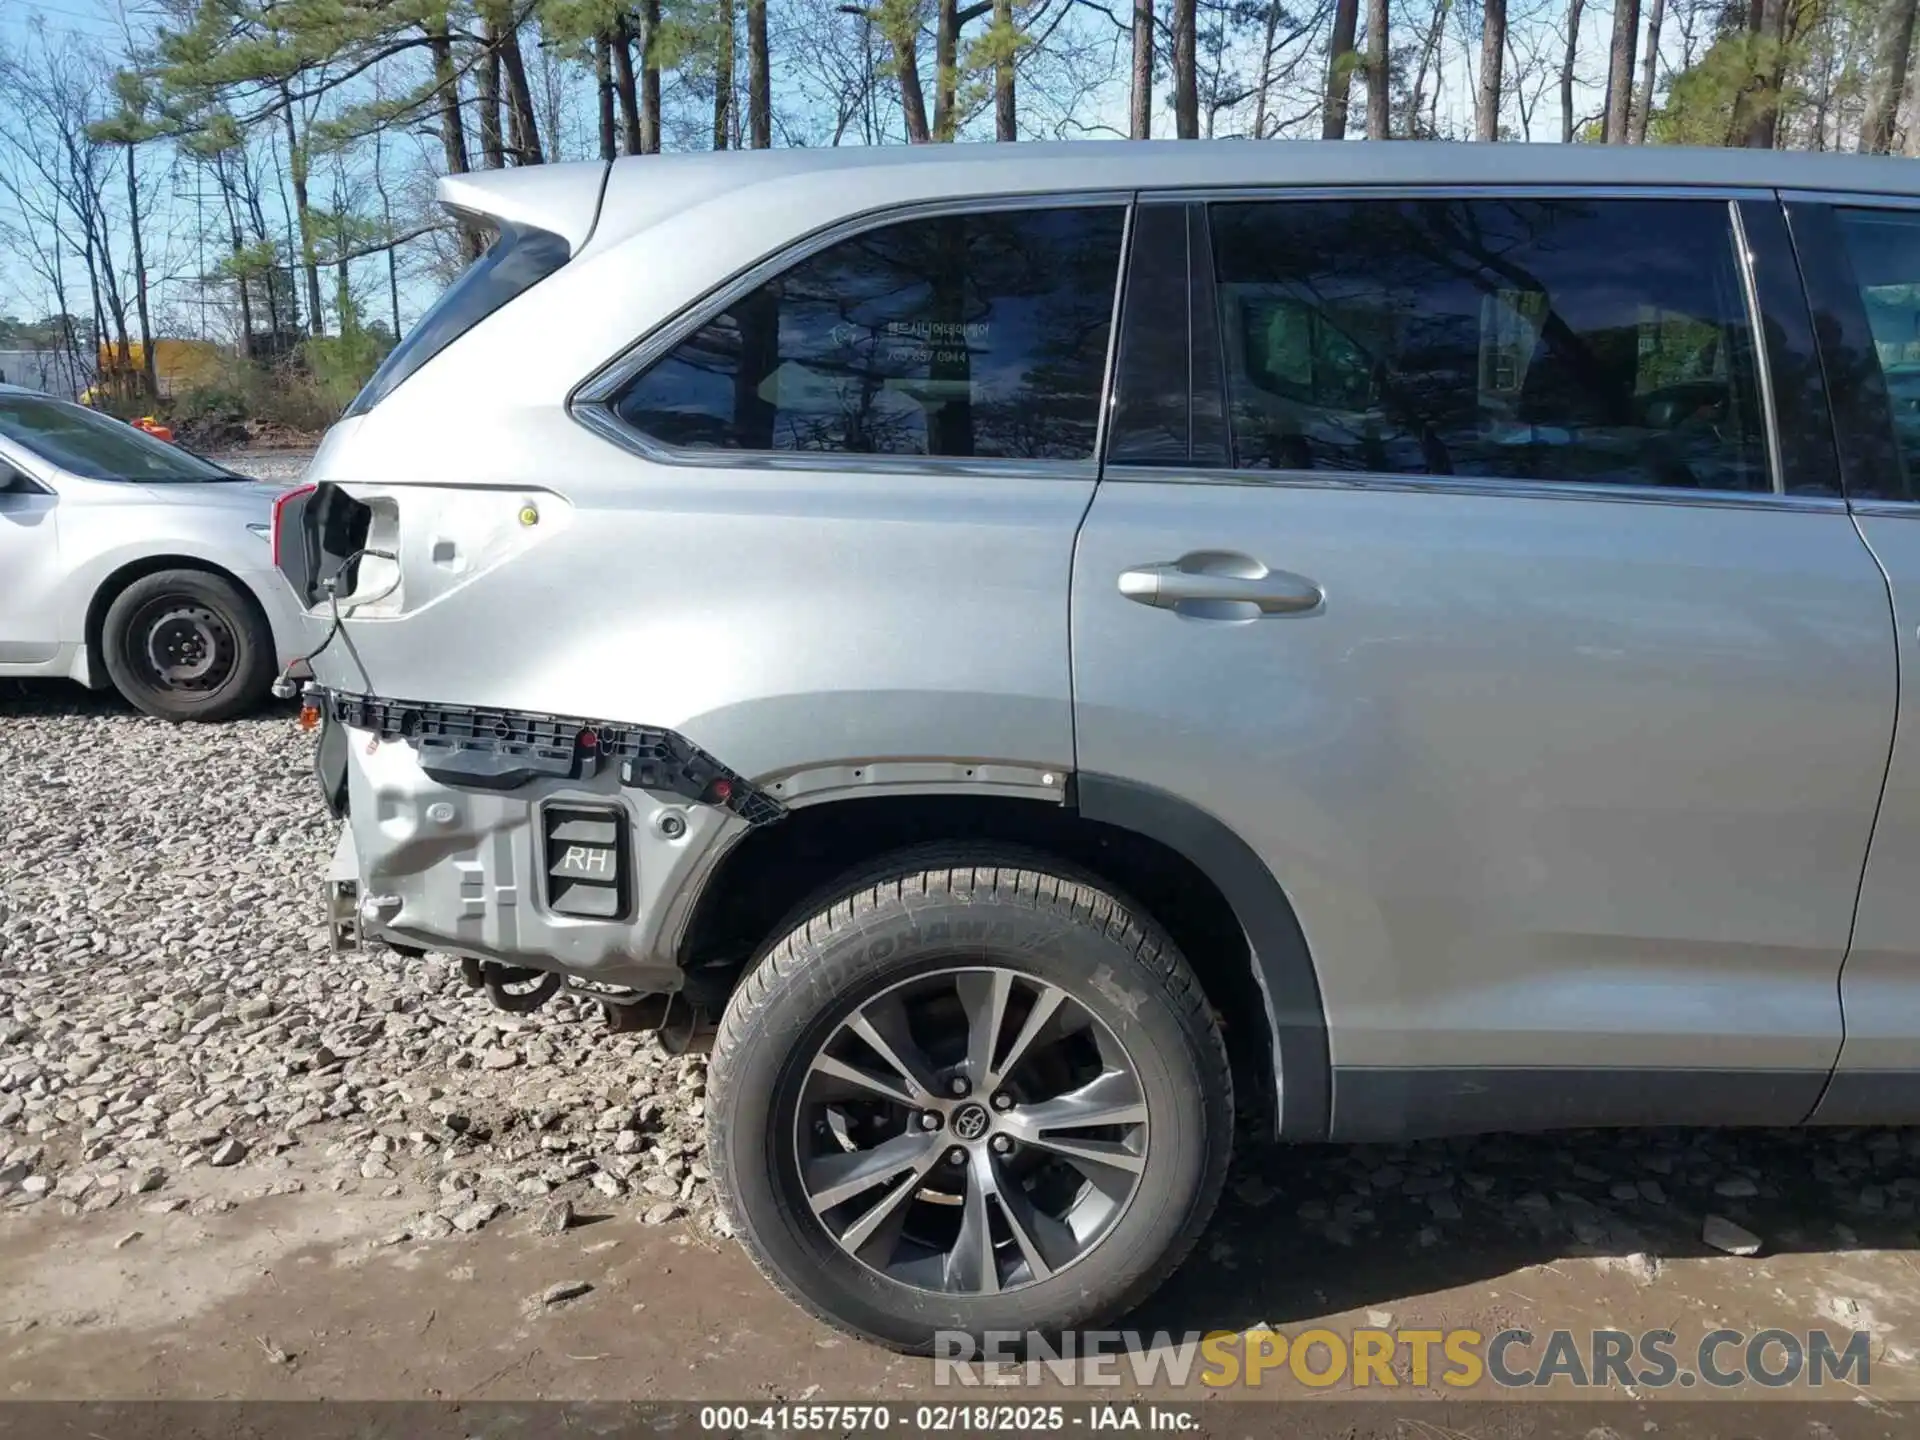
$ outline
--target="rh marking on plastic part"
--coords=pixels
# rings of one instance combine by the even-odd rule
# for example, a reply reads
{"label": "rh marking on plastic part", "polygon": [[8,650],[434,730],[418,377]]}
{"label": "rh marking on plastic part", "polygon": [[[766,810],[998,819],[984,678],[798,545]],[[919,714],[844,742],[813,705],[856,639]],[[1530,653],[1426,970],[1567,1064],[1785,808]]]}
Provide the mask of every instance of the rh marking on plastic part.
{"label": "rh marking on plastic part", "polygon": [[606,871],[610,854],[604,850],[593,850],[577,845],[570,845],[561,863],[561,870],[583,873]]}

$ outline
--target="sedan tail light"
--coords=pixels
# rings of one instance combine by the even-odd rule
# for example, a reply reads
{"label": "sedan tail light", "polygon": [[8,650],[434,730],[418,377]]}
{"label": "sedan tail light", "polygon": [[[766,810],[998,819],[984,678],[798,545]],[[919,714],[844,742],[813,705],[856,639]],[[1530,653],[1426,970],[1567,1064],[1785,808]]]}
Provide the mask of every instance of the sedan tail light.
{"label": "sedan tail light", "polygon": [[272,561],[276,567],[284,569],[283,557],[292,555],[297,539],[286,535],[287,525],[299,525],[304,506],[292,503],[314,494],[318,487],[313,484],[305,484],[289,490],[277,497],[272,506],[271,523]]}

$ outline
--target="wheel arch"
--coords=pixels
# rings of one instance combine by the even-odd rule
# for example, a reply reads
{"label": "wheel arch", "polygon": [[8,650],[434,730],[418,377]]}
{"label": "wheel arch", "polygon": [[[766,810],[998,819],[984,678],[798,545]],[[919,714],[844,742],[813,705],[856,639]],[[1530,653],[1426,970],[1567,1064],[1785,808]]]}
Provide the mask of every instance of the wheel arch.
{"label": "wheel arch", "polygon": [[[933,840],[984,840],[1041,852],[1087,871],[1131,897],[1174,936],[1220,1016],[1241,1086],[1252,1081],[1269,1102],[1276,1134],[1292,1141],[1325,1139],[1331,1109],[1329,1046],[1317,978],[1301,927],[1282,887],[1251,848],[1218,819],[1165,792],[1110,777],[1081,774],[1069,786],[1068,802],[948,792],[836,799],[794,809],[782,823],[748,833],[714,864],[696,896],[676,948],[682,968],[743,963],[820,888],[890,852]],[[1234,1023],[1248,1013],[1262,1015],[1265,1025],[1251,1027]]]}
{"label": "wheel arch", "polygon": [[93,688],[102,688],[110,684],[105,667],[103,645],[105,620],[114,602],[130,585],[147,576],[169,570],[193,570],[223,579],[238,590],[272,634],[272,620],[265,607],[246,580],[224,566],[200,556],[178,553],[163,553],[143,556],[123,563],[110,572],[95,586],[87,607],[84,626],[88,678],[86,683]]}
{"label": "wheel arch", "polygon": [[1083,817],[1147,837],[1182,857],[1208,878],[1228,906],[1243,932],[1269,1031],[1276,1103],[1275,1134],[1290,1140],[1325,1140],[1331,1119],[1332,1070],[1324,1007],[1313,961],[1294,907],[1276,877],[1248,844],[1220,819],[1169,793],[1119,778],[1083,773],[1076,777],[1076,801]]}

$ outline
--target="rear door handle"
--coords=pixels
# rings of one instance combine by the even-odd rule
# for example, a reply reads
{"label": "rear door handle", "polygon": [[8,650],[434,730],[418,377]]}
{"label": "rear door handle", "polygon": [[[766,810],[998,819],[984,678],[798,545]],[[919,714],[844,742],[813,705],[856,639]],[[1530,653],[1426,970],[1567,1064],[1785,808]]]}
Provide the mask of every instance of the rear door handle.
{"label": "rear door handle", "polygon": [[1145,565],[1123,571],[1118,578],[1119,591],[1127,598],[1156,608],[1177,609],[1187,601],[1236,602],[1252,605],[1265,615],[1299,614],[1315,610],[1324,602],[1324,591],[1312,581],[1293,573],[1270,570],[1258,561],[1237,552],[1210,551],[1191,553],[1175,562]]}

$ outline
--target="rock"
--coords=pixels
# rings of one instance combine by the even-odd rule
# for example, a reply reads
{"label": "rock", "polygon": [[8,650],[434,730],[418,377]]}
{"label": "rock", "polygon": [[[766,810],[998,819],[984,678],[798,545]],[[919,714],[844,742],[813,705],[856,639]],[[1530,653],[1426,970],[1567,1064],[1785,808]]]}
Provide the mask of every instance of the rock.
{"label": "rock", "polygon": [[530,1226],[532,1233],[547,1237],[561,1236],[574,1222],[574,1214],[571,1202],[563,1198],[543,1204],[535,1210]]}
{"label": "rock", "polygon": [[1461,1208],[1451,1195],[1436,1192],[1428,1197],[1428,1208],[1435,1218],[1443,1221],[1460,1220],[1463,1215]]}
{"label": "rock", "polygon": [[643,1223],[650,1226],[659,1226],[669,1223],[680,1215],[681,1207],[673,1202],[660,1202],[649,1207],[642,1216]]}
{"label": "rock", "polygon": [[619,1179],[603,1170],[592,1175],[590,1183],[596,1191],[609,1199],[618,1199],[626,1189]]}
{"label": "rock", "polygon": [[1645,1252],[1636,1251],[1622,1256],[1602,1257],[1599,1262],[1603,1268],[1622,1272],[1630,1276],[1637,1284],[1644,1285],[1650,1284],[1658,1277],[1659,1261]]}
{"label": "rock", "polygon": [[1761,1239],[1725,1217],[1709,1214],[1705,1220],[1702,1233],[1704,1243],[1726,1253],[1742,1256],[1751,1256],[1758,1253],[1762,1245]]}
{"label": "rock", "polygon": [[1752,1179],[1744,1176],[1734,1176],[1716,1183],[1713,1188],[1715,1194],[1723,1198],[1751,1198],[1758,1195],[1758,1187]]}
{"label": "rock", "polygon": [[411,1222],[409,1226],[414,1238],[418,1240],[433,1240],[442,1239],[454,1233],[454,1226],[447,1218],[436,1213],[428,1213]]}
{"label": "rock", "polygon": [[228,1138],[217,1146],[207,1162],[216,1167],[229,1167],[239,1163],[248,1153],[247,1147],[238,1139]]}
{"label": "rock", "polygon": [[35,1174],[27,1177],[20,1182],[19,1188],[23,1194],[35,1197],[43,1196],[51,1190],[53,1183],[49,1177],[43,1174]]}
{"label": "rock", "polygon": [[452,1228],[463,1233],[475,1233],[499,1214],[502,1208],[498,1202],[483,1199],[468,1206],[451,1217]]}
{"label": "rock", "polygon": [[516,1050],[500,1047],[490,1047],[481,1052],[479,1063],[482,1069],[490,1071],[501,1071],[512,1068],[519,1063],[520,1057]]}
{"label": "rock", "polygon": [[576,1280],[558,1282],[546,1288],[537,1299],[540,1305],[549,1306],[561,1304],[591,1293],[594,1287],[588,1282]]}
{"label": "rock", "polygon": [[1276,1198],[1277,1192],[1261,1178],[1257,1176],[1247,1176],[1235,1184],[1234,1193],[1241,1202],[1251,1207],[1258,1208],[1268,1205]]}

